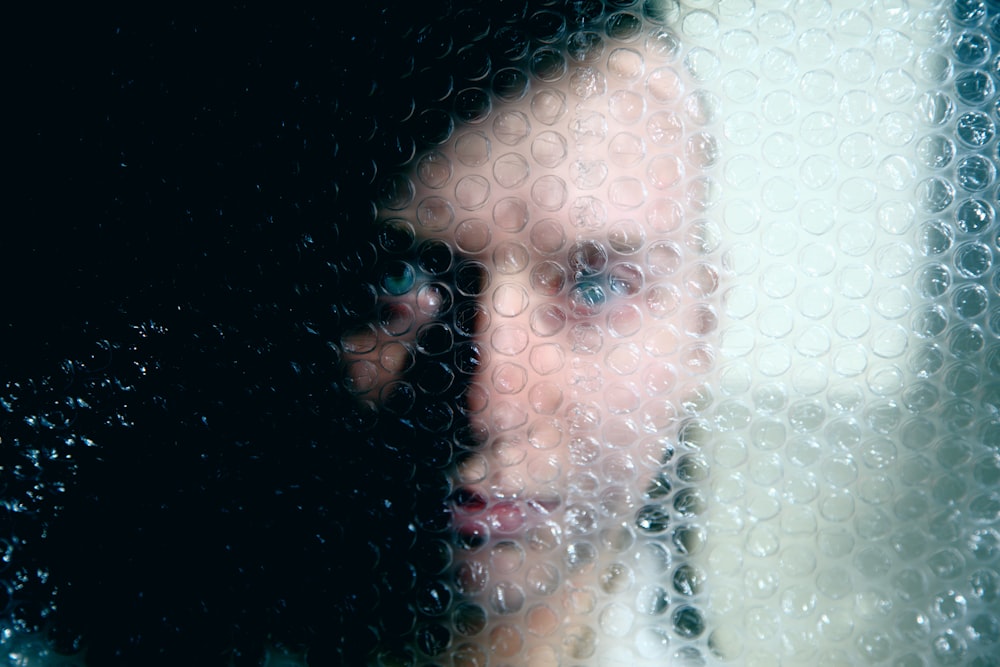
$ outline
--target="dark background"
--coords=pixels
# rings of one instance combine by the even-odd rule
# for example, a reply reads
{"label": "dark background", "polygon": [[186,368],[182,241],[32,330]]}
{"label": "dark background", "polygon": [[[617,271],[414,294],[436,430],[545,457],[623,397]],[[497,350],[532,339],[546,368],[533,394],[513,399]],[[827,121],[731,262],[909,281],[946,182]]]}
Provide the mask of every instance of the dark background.
{"label": "dark background", "polygon": [[380,256],[371,237],[380,179],[446,135],[457,91],[474,85],[490,90],[490,74],[503,66],[522,66],[529,47],[553,37],[553,10],[571,26],[597,22],[604,11],[599,1],[525,4],[527,0],[394,2],[383,0],[319,14],[288,7],[265,12],[238,5],[186,14],[76,10],[10,16],[5,32],[4,208],[0,211],[0,539],[0,624],[47,633],[66,652],[84,651],[88,665],[257,665],[267,643],[308,651],[309,665],[359,665],[373,649],[405,654],[414,637],[425,661],[451,641],[434,605],[442,586],[434,537],[448,540],[447,469],[454,451],[448,437],[430,437],[408,422],[359,409],[340,386],[339,341],[344,328],[372,317],[375,292],[367,287]]}

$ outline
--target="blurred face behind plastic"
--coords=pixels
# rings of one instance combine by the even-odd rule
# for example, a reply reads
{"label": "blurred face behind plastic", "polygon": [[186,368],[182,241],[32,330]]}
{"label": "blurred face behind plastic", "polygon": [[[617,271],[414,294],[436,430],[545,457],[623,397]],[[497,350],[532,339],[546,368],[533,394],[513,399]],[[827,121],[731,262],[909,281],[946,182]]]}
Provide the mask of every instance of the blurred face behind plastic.
{"label": "blurred face behind plastic", "polygon": [[[929,655],[965,656],[970,648],[932,607],[961,588],[994,620],[981,586],[1000,577],[975,566],[996,557],[995,492],[968,477],[967,460],[995,470],[997,392],[979,380],[999,370],[990,226],[995,166],[983,153],[996,128],[986,111],[996,86],[984,69],[985,13],[878,2],[863,7],[804,2],[772,9],[731,2],[714,9],[680,5],[662,24],[625,9],[531,52],[527,70],[495,72],[496,95],[389,187],[381,224],[402,250],[382,281],[383,322],[348,359],[348,375],[361,395],[382,405],[430,388],[407,375],[415,356],[425,355],[457,370],[464,420],[454,474],[455,588],[462,597],[449,616],[454,664],[548,664],[600,658],[615,664],[667,664],[706,655],[753,664],[801,664]],[[958,524],[955,512],[979,516],[982,525]],[[914,654],[901,637],[921,636]]]}

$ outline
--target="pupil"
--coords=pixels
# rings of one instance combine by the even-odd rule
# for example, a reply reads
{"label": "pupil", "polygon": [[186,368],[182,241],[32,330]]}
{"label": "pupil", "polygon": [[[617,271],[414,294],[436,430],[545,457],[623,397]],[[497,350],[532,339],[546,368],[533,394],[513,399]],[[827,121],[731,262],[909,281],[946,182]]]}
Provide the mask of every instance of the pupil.
{"label": "pupil", "polygon": [[602,288],[598,285],[594,283],[583,283],[573,288],[570,294],[571,311],[575,314],[582,317],[592,316],[600,313],[606,301],[606,297]]}
{"label": "pupil", "polygon": [[602,272],[607,264],[608,256],[602,245],[594,241],[584,241],[574,245],[569,254],[569,264],[570,268],[578,278],[594,276]]}

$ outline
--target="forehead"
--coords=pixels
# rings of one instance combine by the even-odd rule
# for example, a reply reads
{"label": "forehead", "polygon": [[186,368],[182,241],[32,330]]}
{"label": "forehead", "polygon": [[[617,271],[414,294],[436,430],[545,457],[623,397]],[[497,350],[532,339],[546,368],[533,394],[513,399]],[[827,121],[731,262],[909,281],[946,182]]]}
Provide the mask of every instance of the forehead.
{"label": "forehead", "polygon": [[627,31],[583,31],[572,34],[560,49],[549,45],[532,56],[529,74],[513,70],[496,73],[494,89],[501,80],[504,92],[453,131],[436,147],[420,155],[408,172],[395,175],[387,184],[381,212],[382,220],[412,225],[416,237],[441,239],[466,254],[479,254],[498,244],[517,242],[536,256],[553,255],[577,238],[599,239],[614,252],[636,252],[647,237],[675,233],[681,228],[688,207],[707,209],[713,189],[710,179],[700,180],[696,173],[709,169],[719,157],[718,139],[707,130],[697,108],[683,109],[684,84],[676,39],[668,29],[635,19],[638,23]]}

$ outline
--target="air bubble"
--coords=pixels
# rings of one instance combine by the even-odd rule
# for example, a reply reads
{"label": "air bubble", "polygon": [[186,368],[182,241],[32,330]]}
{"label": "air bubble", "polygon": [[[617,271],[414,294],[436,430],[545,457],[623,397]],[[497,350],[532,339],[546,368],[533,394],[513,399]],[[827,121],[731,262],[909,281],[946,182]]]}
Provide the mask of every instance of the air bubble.
{"label": "air bubble", "polygon": [[642,28],[642,20],[634,14],[623,12],[610,15],[605,24],[605,31],[609,38],[624,42],[631,42],[638,38]]}
{"label": "air bubble", "polygon": [[993,207],[985,201],[974,199],[969,199],[960,203],[955,212],[956,224],[960,231],[967,234],[975,234],[992,225],[995,215]]}
{"label": "air bubble", "polygon": [[581,659],[592,657],[596,649],[597,639],[597,634],[591,627],[584,625],[571,625],[563,629],[562,642],[563,649],[570,658]]}
{"label": "air bubble", "polygon": [[399,219],[392,219],[383,223],[378,235],[379,245],[385,250],[390,253],[399,253],[407,251],[413,246],[416,235],[412,226],[408,221]]}
{"label": "air bubble", "polygon": [[814,28],[803,31],[799,36],[797,42],[798,49],[804,62],[819,65],[825,64],[833,58],[836,48],[833,37],[825,30],[821,28]]}
{"label": "air bubble", "polygon": [[990,268],[992,264],[992,253],[987,245],[977,242],[964,243],[955,250],[955,265],[958,272],[964,276],[974,278],[984,275]]}
{"label": "air bubble", "polygon": [[917,109],[919,116],[924,123],[930,126],[941,126],[946,124],[951,118],[955,111],[955,105],[954,100],[944,93],[939,91],[937,92],[930,92],[923,95],[918,102]]}
{"label": "air bubble", "polygon": [[571,124],[571,130],[578,146],[595,146],[600,144],[607,138],[607,119],[602,113],[578,109],[576,114]]}
{"label": "air bubble", "polygon": [[509,615],[519,612],[523,607],[525,600],[525,594],[521,587],[511,582],[500,582],[493,586],[490,592],[490,603],[494,612],[501,615]]}
{"label": "air bubble", "polygon": [[553,304],[543,304],[532,311],[530,318],[530,326],[533,333],[540,337],[550,337],[555,335],[563,330],[568,320],[568,314],[559,307]]}
{"label": "air bubble", "polygon": [[956,175],[958,184],[962,189],[972,192],[978,192],[986,189],[992,185],[996,176],[996,168],[990,160],[982,156],[974,155],[963,159],[956,165]]}
{"label": "air bubble", "polygon": [[612,137],[608,147],[609,158],[614,165],[621,167],[630,167],[638,165],[644,159],[646,152],[645,144],[642,138],[634,134],[626,132],[621,132]]}
{"label": "air bubble", "polygon": [[459,120],[469,125],[475,125],[484,121],[488,118],[492,110],[492,101],[488,92],[478,88],[469,88],[460,91],[456,94],[454,102],[455,113]]}
{"label": "air bubble", "polygon": [[[597,550],[591,543],[581,541],[568,544],[564,554],[564,561],[569,571],[574,573],[585,572],[592,569],[597,558]],[[570,600],[571,605],[578,607],[580,612],[587,613],[594,607],[594,594],[584,591],[578,591],[578,595],[582,594],[582,597],[576,597]]]}
{"label": "air bubble", "polygon": [[758,76],[747,70],[735,70],[726,74],[723,78],[721,83],[721,87],[723,91],[730,100],[737,102],[745,102],[753,100],[758,95],[759,81]]}
{"label": "air bubble", "polygon": [[720,98],[710,91],[703,89],[698,89],[686,96],[681,103],[687,117],[697,125],[704,126],[715,122],[722,110],[722,104]]}
{"label": "air bubble", "polygon": [[516,188],[525,183],[529,176],[530,172],[527,161],[522,155],[515,153],[508,153],[498,158],[494,163],[493,170],[494,178],[498,184],[505,188],[511,189]]}
{"label": "air bubble", "polygon": [[520,60],[527,55],[530,44],[530,39],[528,35],[521,30],[514,26],[507,25],[499,28],[493,35],[493,41],[501,56],[511,61],[515,61]]}
{"label": "air bubble", "polygon": [[689,13],[682,19],[681,26],[681,31],[690,38],[694,40],[701,40],[711,38],[718,34],[719,23],[718,18],[710,12],[699,9]]}
{"label": "air bubble", "polygon": [[385,292],[391,295],[401,295],[410,291],[413,287],[415,283],[415,273],[412,267],[405,262],[397,261],[390,264],[383,273],[380,282],[381,286]]}
{"label": "air bubble", "polygon": [[599,285],[592,283],[581,283],[570,290],[568,297],[571,312],[578,317],[588,317],[596,315],[602,311],[607,299],[603,290]]}
{"label": "air bubble", "polygon": [[663,111],[650,114],[646,124],[646,133],[652,142],[658,145],[670,145],[676,143],[681,138],[683,131],[683,124],[679,117],[674,113]]}
{"label": "air bubble", "polygon": [[428,197],[421,201],[417,208],[416,215],[419,225],[424,229],[431,232],[442,232],[451,226],[455,218],[454,210],[450,202],[440,197]]}
{"label": "air bubble", "polygon": [[891,278],[897,278],[909,273],[913,263],[912,250],[909,245],[900,243],[891,243],[880,248],[875,257],[876,265],[883,276]]}
{"label": "air bubble", "polygon": [[531,112],[535,119],[544,125],[550,126],[554,125],[564,117],[568,110],[565,95],[557,90],[546,88],[535,94],[530,103]]}
{"label": "air bubble", "polygon": [[700,132],[689,137],[685,145],[685,155],[689,163],[701,169],[708,169],[716,164],[720,155],[720,150],[717,139],[713,135],[704,132]]}
{"label": "air bubble", "polygon": [[792,18],[782,11],[776,10],[773,10],[762,13],[757,20],[757,28],[761,34],[778,43],[785,42],[792,39],[795,34],[795,24]]}
{"label": "air bubble", "polygon": [[[608,173],[608,166],[603,160],[597,159],[579,159],[570,164],[570,178],[573,184],[580,190],[592,190],[603,184],[607,177]],[[641,189],[641,183],[639,185]]]}
{"label": "air bubble", "polygon": [[531,285],[536,292],[544,296],[555,296],[561,292],[566,283],[567,277],[565,270],[558,263],[550,261],[545,261],[535,265],[532,270],[530,280]]}
{"label": "air bubble", "polygon": [[[459,634],[466,636],[475,636],[485,629],[487,621],[487,615],[485,610],[481,607],[472,603],[464,603],[456,607],[452,614],[452,621],[455,631]],[[466,593],[472,592],[463,587],[461,592]]]}
{"label": "air bubble", "polygon": [[570,77],[569,85],[569,89],[573,95],[582,100],[587,100],[601,96],[607,91],[607,84],[604,75],[601,71],[591,67],[579,67],[574,69]]}
{"label": "air bubble", "polygon": [[562,134],[552,131],[545,131],[536,136],[531,145],[531,155],[539,165],[553,169],[568,158],[568,141]]}
{"label": "air bubble", "polygon": [[602,57],[604,50],[604,43],[602,37],[596,33],[590,32],[575,32],[568,38],[567,45],[568,53],[573,60],[581,63],[592,64],[598,62]]}
{"label": "air bubble", "polygon": [[452,177],[453,167],[449,158],[439,151],[431,151],[419,159],[416,169],[417,177],[422,184],[433,189],[439,189],[445,186]]}
{"label": "air bubble", "polygon": [[621,563],[613,563],[606,568],[600,573],[599,580],[600,587],[605,593],[616,594],[627,592],[631,588],[635,581],[634,572],[627,566]]}
{"label": "air bubble", "polygon": [[949,349],[957,358],[969,358],[975,356],[981,351],[985,344],[985,340],[984,335],[979,327],[975,325],[966,325],[962,326],[956,326],[949,336]]}
{"label": "air bubble", "polygon": [[926,166],[933,169],[940,169],[948,166],[951,162],[955,155],[955,147],[952,141],[948,138],[942,135],[930,135],[920,140],[917,145],[917,155],[921,162]]}
{"label": "air bubble", "polygon": [[914,333],[921,338],[933,338],[941,334],[945,329],[948,322],[948,318],[944,310],[939,306],[928,306],[916,312],[912,324]]}
{"label": "air bubble", "polygon": [[470,254],[474,254],[480,252],[488,246],[491,240],[492,235],[488,226],[484,221],[476,219],[470,219],[460,223],[456,229],[455,234],[455,243],[459,250]]}
{"label": "air bubble", "polygon": [[[568,196],[568,189],[564,180],[554,175],[546,175],[537,179],[531,186],[531,198],[533,203],[540,208],[547,211],[558,211],[566,204]],[[527,214],[525,213],[524,218],[526,223]],[[521,224],[520,229],[525,225]]]}
{"label": "air bubble", "polygon": [[556,82],[566,75],[567,65],[560,52],[552,48],[544,47],[532,53],[529,64],[530,70],[535,77],[541,81],[548,83]]}
{"label": "air bubble", "polygon": [[603,200],[590,196],[583,196],[575,199],[570,205],[569,222],[580,231],[589,232],[597,231],[604,227],[607,221],[607,210]]}
{"label": "air bubble", "polygon": [[[529,81],[524,72],[514,68],[505,68],[497,71],[494,75],[492,81],[492,89],[494,94],[501,100],[508,102],[516,101],[524,97],[527,92],[529,85]],[[499,136],[497,138],[504,143],[509,143]],[[494,127],[495,132],[497,125],[495,120]]]}
{"label": "air bubble", "polygon": [[638,265],[627,263],[622,263],[614,266],[609,272],[608,283],[610,290],[614,293],[620,296],[635,296],[640,292],[643,286],[644,279],[642,270]]}
{"label": "air bubble", "polygon": [[985,313],[989,305],[989,298],[986,290],[983,286],[974,284],[964,285],[953,293],[952,297],[952,302],[955,312],[961,317],[967,319],[973,319]]}
{"label": "air bubble", "polygon": [[645,233],[643,227],[634,220],[623,220],[615,223],[609,230],[608,235],[609,244],[614,251],[626,255],[630,255],[639,251],[645,243]]}
{"label": "air bubble", "polygon": [[672,618],[674,632],[678,634],[680,637],[689,639],[698,637],[702,635],[705,629],[705,621],[702,614],[696,607],[684,606],[675,611]]}
{"label": "air bubble", "polygon": [[776,168],[788,167],[795,163],[798,157],[798,145],[792,136],[786,133],[776,132],[765,138],[762,145],[762,155],[767,163]]}
{"label": "air bubble", "polygon": [[967,145],[974,148],[981,148],[990,142],[995,134],[995,126],[993,122],[985,113],[977,111],[968,111],[958,119],[956,130],[958,137]]}
{"label": "air bubble", "polygon": [[711,50],[699,47],[695,47],[689,51],[684,60],[685,67],[690,77],[697,82],[702,83],[711,81],[718,77],[721,66],[720,58]]}
{"label": "air bubble", "polygon": [[896,111],[883,115],[879,120],[877,131],[879,139],[888,145],[899,148],[908,145],[916,134],[914,118],[909,114]]}
{"label": "air bubble", "polygon": [[923,268],[918,274],[916,283],[919,293],[926,298],[933,298],[945,293],[950,286],[952,281],[949,269],[943,265],[939,264],[932,264]]}
{"label": "air bubble", "polygon": [[491,153],[491,145],[489,140],[486,135],[480,132],[469,132],[459,137],[455,143],[455,153],[459,161],[464,165],[470,167],[477,167],[487,163],[489,161]]}
{"label": "air bubble", "polygon": [[987,15],[988,11],[986,4],[983,0],[957,0],[950,5],[951,13],[955,20],[961,24],[977,24]]}
{"label": "air bubble", "polygon": [[930,257],[942,254],[948,251],[955,239],[955,233],[949,224],[942,220],[930,220],[921,227],[917,237],[920,250],[924,255]]}
{"label": "air bubble", "polygon": [[891,28],[883,28],[878,34],[875,41],[875,53],[891,65],[900,66],[908,63],[915,53],[913,41],[910,36]]}
{"label": "air bubble", "polygon": [[636,123],[641,119],[645,112],[645,98],[638,94],[630,91],[620,90],[611,95],[608,104],[609,113],[613,118],[622,123],[627,125]]}
{"label": "air bubble", "polygon": [[934,657],[939,661],[939,664],[957,664],[962,661],[966,653],[967,648],[964,639],[950,630],[948,630],[934,638],[931,645]]}
{"label": "air bubble", "polygon": [[924,211],[932,214],[941,212],[948,208],[953,202],[955,197],[955,189],[950,181],[936,177],[923,180],[917,185],[916,192],[918,206]]}
{"label": "air bubble", "polygon": [[885,661],[890,657],[893,647],[890,637],[885,633],[874,631],[869,631],[860,635],[855,642],[858,650],[863,658],[869,662],[874,663]]}
{"label": "air bubble", "polygon": [[476,175],[471,175],[463,178],[456,183],[455,188],[455,201],[460,208],[469,211],[474,211],[484,206],[487,202],[490,196],[490,185],[486,178]]}
{"label": "air bubble", "polygon": [[575,244],[571,249],[567,259],[571,270],[578,277],[587,277],[596,275],[603,272],[608,260],[607,252],[601,244],[595,241],[583,241]]}
{"label": "air bubble", "polygon": [[871,54],[865,49],[854,48],[845,50],[837,60],[837,67],[839,76],[848,81],[855,84],[863,83],[872,78],[875,70],[875,61]]}
{"label": "air bubble", "polygon": [[633,81],[639,79],[644,72],[645,63],[642,55],[634,49],[628,48],[619,48],[612,51],[609,56],[607,62],[608,70],[611,75],[619,79],[626,81]]}
{"label": "air bubble", "polygon": [[960,73],[955,78],[955,91],[960,99],[970,105],[980,105],[992,98],[995,91],[994,81],[986,72],[976,70]]}
{"label": "air bubble", "polygon": [[875,83],[875,88],[883,101],[889,104],[905,104],[913,98],[917,91],[917,84],[905,69],[894,69],[882,74]]}
{"label": "air bubble", "polygon": [[529,303],[529,297],[525,289],[519,285],[507,283],[499,285],[493,292],[492,302],[494,311],[503,317],[515,317],[525,311]]}
{"label": "air bubble", "polygon": [[768,94],[762,101],[761,106],[762,114],[766,120],[775,125],[784,125],[789,123],[796,117],[798,110],[798,103],[797,99],[790,91],[784,90],[779,90]]}

